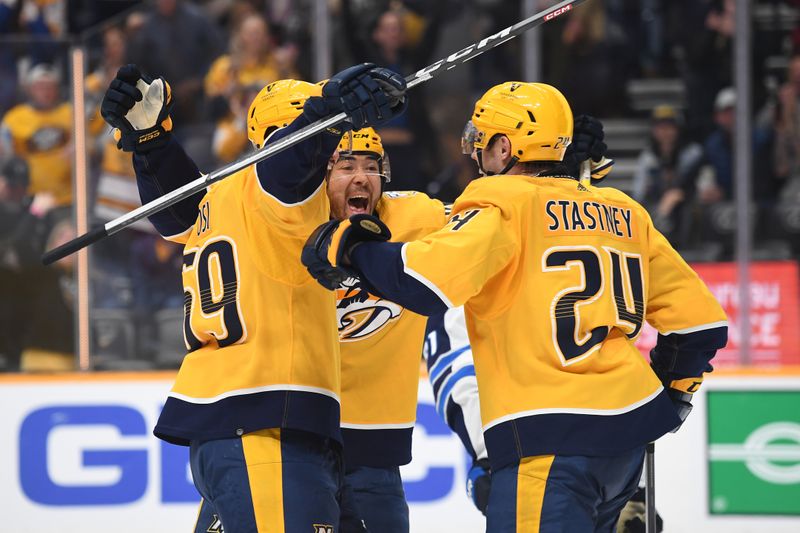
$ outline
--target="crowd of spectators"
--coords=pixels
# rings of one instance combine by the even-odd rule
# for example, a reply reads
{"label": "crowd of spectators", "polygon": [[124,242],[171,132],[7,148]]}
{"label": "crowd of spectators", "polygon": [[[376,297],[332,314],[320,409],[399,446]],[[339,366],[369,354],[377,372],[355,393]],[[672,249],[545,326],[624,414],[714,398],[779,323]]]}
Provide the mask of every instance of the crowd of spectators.
{"label": "crowd of spectators", "polygon": [[[266,83],[287,77],[312,78],[313,0],[166,0],[102,2],[53,0],[6,0],[0,3],[0,295],[0,370],[67,368],[72,364],[75,289],[72,258],[46,268],[39,263],[41,251],[72,236],[72,169],[75,144],[67,56],[70,43],[81,42],[89,52],[85,92],[92,223],[104,223],[136,207],[139,202],[129,153],[120,152],[98,109],[107,85],[120,66],[133,61],[147,74],[167,78],[174,95],[174,133],[203,171],[209,171],[249,153],[244,116],[252,98]],[[541,79],[562,89],[575,111],[609,119],[650,120],[650,138],[636,158],[627,190],[649,209],[657,226],[681,249],[715,248],[703,258],[723,260],[732,258],[734,174],[732,148],[736,95],[731,86],[735,7],[734,0],[594,0],[541,27]],[[172,366],[178,359],[163,359],[162,352],[182,353],[179,329],[171,338],[159,324],[167,312],[181,319],[180,248],[157,238],[149,224],[143,222],[91,248],[92,341],[94,353],[109,354],[109,366],[116,359],[145,359],[155,366]],[[520,20],[522,0],[423,1],[419,0],[329,0],[334,69],[367,60],[409,74],[445,55]],[[476,174],[473,163],[459,152],[459,136],[474,101],[486,88],[501,81],[522,78],[522,39],[517,39],[485,54],[455,71],[413,91],[408,113],[379,129],[392,164],[392,189],[418,189],[446,200],[453,200]],[[767,22],[754,25],[754,74],[753,197],[756,231],[788,244],[771,252],[798,256],[800,180],[800,29]],[[679,79],[686,98],[645,109],[634,109],[625,87],[629,79]],[[754,7],[796,15],[800,0],[759,0]],[[540,0],[540,9],[554,2]]]}

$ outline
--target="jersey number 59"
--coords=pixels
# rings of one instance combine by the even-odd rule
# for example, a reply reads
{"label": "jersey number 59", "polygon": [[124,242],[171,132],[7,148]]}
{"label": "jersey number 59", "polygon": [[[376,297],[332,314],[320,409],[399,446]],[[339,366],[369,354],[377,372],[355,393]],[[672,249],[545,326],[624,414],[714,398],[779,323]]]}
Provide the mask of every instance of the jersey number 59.
{"label": "jersey number 59", "polygon": [[185,251],[183,258],[184,288],[184,335],[187,349],[192,352],[214,339],[220,348],[243,341],[246,333],[239,304],[239,275],[235,242],[223,237],[205,243],[201,248]]}

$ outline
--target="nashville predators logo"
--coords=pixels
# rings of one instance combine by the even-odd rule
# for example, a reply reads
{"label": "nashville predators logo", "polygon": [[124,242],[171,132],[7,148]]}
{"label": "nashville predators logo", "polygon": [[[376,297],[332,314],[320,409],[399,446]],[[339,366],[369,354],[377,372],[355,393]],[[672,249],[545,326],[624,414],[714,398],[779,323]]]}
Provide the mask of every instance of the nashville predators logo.
{"label": "nashville predators logo", "polygon": [[50,151],[65,146],[68,141],[67,133],[63,130],[54,126],[45,126],[36,130],[30,138],[26,141],[27,148],[30,152],[37,153]]}
{"label": "nashville predators logo", "polygon": [[397,319],[401,315],[403,308],[395,303],[373,296],[361,286],[361,282],[356,278],[348,278],[337,290],[337,319],[340,341],[354,341],[366,338],[381,330],[390,322]]}

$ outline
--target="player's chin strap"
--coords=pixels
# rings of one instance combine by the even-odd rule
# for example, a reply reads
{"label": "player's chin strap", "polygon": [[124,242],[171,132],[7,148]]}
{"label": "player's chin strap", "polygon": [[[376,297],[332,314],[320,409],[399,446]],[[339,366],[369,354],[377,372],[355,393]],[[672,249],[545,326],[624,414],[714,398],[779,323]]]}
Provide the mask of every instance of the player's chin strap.
{"label": "player's chin strap", "polygon": [[476,149],[476,156],[478,164],[479,170],[484,176],[502,175],[505,174],[519,162],[519,158],[517,156],[513,156],[502,170],[498,172],[494,172],[486,170],[483,166],[482,153],[482,149]]}

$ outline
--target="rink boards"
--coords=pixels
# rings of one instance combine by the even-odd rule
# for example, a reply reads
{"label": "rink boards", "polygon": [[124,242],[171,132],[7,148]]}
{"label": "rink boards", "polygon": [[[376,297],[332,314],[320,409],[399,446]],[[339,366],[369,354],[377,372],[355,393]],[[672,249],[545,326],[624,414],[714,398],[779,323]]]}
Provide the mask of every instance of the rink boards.
{"label": "rink boards", "polygon": [[[5,528],[15,532],[158,532],[191,531],[199,499],[190,479],[187,449],[166,444],[152,436],[151,431],[174,375],[170,373],[131,373],[48,376],[0,376],[0,414],[4,434],[0,441],[0,470],[4,477],[0,490]],[[656,445],[657,503],[670,533],[697,531],[735,533],[800,531],[800,370],[794,368],[780,372],[742,373],[725,369],[709,378],[695,400],[695,410],[680,432],[663,437]],[[436,416],[427,380],[421,380],[413,463],[403,468],[413,532],[427,533],[442,532],[476,533],[484,530],[483,518],[472,506],[464,494],[464,480],[469,461],[460,444]]]}

